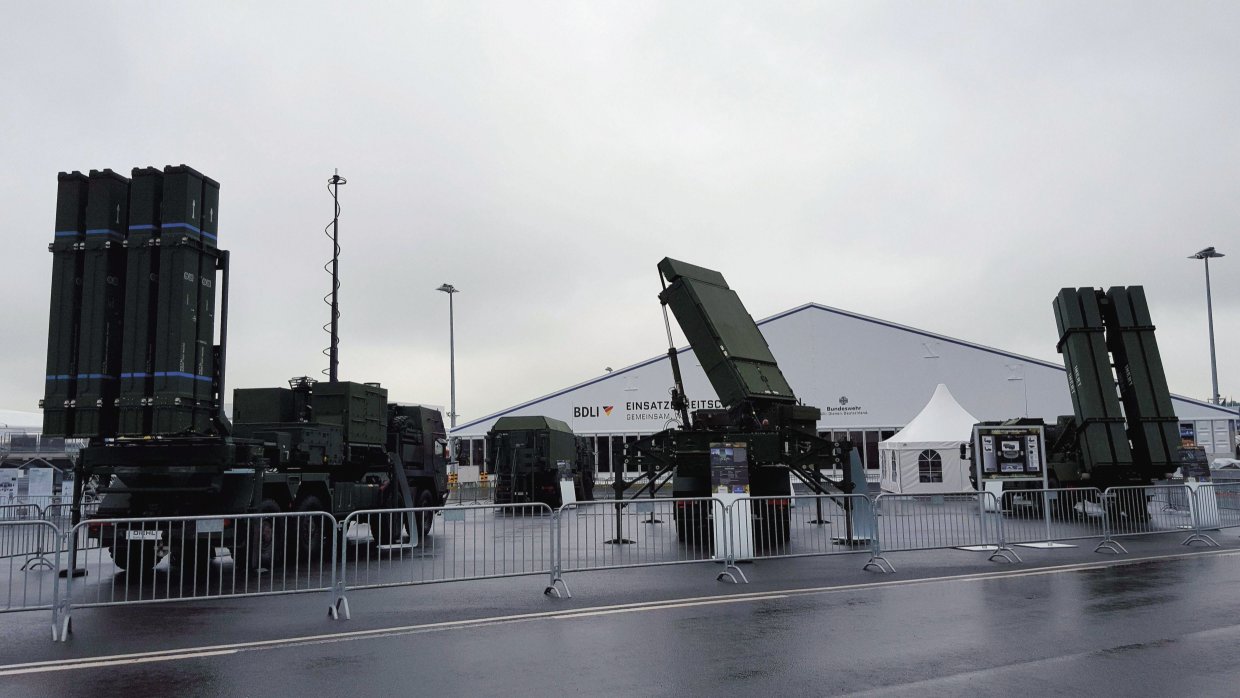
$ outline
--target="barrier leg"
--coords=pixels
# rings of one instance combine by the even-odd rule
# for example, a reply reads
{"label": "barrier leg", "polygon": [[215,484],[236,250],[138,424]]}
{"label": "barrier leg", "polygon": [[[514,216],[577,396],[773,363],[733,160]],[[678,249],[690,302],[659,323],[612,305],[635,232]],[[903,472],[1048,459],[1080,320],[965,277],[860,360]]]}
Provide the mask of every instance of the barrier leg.
{"label": "barrier leg", "polygon": [[1215,540],[1203,532],[1203,520],[1204,514],[1203,507],[1198,495],[1204,492],[1213,496],[1213,486],[1209,485],[1209,490],[1205,487],[1188,488],[1187,494],[1194,527],[1194,532],[1182,542],[1182,545],[1189,546],[1200,541],[1208,547],[1221,547]]}
{"label": "barrier leg", "polygon": [[[716,577],[717,581],[729,580],[733,584],[744,583],[748,585],[749,581],[741,569],[736,565],[735,554],[735,546],[732,536],[736,532],[736,527],[732,526],[730,520],[734,513],[732,508],[736,502],[732,502],[721,512],[725,519],[723,529],[725,533],[723,542],[724,548],[724,568]],[[713,500],[710,505],[714,506]]]}
{"label": "barrier leg", "polygon": [[871,554],[869,559],[863,566],[863,572],[872,568],[883,574],[893,573],[896,571],[893,565],[882,555],[879,528],[877,521],[880,514],[882,497],[880,495],[873,506],[874,520],[874,533],[871,542]]}
{"label": "barrier leg", "polygon": [[[544,595],[559,598],[572,598],[571,591],[562,574],[562,554],[561,541],[562,537],[561,510],[553,511],[552,523],[553,531],[551,551],[552,557],[548,584],[544,590]],[[563,593],[559,590],[563,587]]]}
{"label": "barrier leg", "polygon": [[343,547],[343,532],[340,525],[333,525],[332,546],[332,562],[331,566],[333,579],[331,585],[331,599],[329,603],[328,616],[334,620],[351,620],[351,614],[348,601],[345,595],[344,567],[340,559],[340,552]]}
{"label": "barrier leg", "polygon": [[1023,563],[1023,561],[1012,547],[1007,544],[1002,514],[998,513],[996,516],[996,521],[997,537],[996,550],[989,556],[988,561],[995,562],[998,558],[1010,564]]}

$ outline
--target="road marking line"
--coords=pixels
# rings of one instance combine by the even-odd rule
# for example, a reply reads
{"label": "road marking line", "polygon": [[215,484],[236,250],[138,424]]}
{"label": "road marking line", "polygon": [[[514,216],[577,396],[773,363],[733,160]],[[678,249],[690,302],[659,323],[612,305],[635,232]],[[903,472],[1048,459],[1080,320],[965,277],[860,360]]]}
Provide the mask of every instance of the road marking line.
{"label": "road marking line", "polygon": [[627,613],[690,607],[770,600],[789,598],[784,594],[766,594],[759,597],[736,598],[732,597],[722,597],[711,600],[705,600],[675,603],[654,604],[644,607],[616,608],[579,612],[566,612],[552,617],[561,620],[570,620],[578,618]]}
{"label": "road marking line", "polygon": [[39,673],[46,673],[79,669],[111,667],[121,665],[130,665],[168,661],[176,659],[186,659],[230,655],[244,651],[237,649],[194,652],[187,652],[179,655],[163,656],[146,656],[134,657],[121,660],[104,658],[92,661],[79,662],[48,666],[38,666],[8,670],[3,671],[0,675],[4,676]]}
{"label": "road marking line", "polygon": [[0,676],[81,669],[218,656],[250,651],[339,642],[527,622],[542,619],[562,620],[640,611],[656,611],[686,607],[780,599],[792,597],[962,581],[982,581],[1122,567],[1154,561],[1168,561],[1195,557],[1240,556],[1240,550],[1210,550],[1170,555],[1109,560],[1044,567],[1030,570],[1012,570],[818,587],[810,587],[618,604],[580,609],[538,612],[341,632],[287,638],[103,656],[41,661],[0,666]]}

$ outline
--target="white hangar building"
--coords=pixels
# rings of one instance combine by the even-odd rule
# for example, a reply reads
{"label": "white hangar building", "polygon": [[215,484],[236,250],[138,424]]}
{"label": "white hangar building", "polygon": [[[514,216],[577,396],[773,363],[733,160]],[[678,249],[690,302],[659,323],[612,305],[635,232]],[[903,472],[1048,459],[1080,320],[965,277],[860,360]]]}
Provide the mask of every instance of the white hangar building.
{"label": "white hangar building", "polygon": [[[1073,412],[1063,366],[829,307],[810,303],[757,322],[790,385],[804,403],[822,409],[819,433],[852,439],[869,469],[878,474],[879,444],[908,423],[927,403],[939,383],[946,384],[962,406],[980,420],[997,420],[1026,415],[1049,420]],[[674,416],[668,401],[672,375],[668,356],[661,355],[458,426],[451,434],[459,438],[459,462],[482,465],[485,461],[485,435],[497,418],[512,415],[542,415],[566,421],[576,433],[595,438],[598,478],[605,481],[622,460],[623,444],[667,427]],[[1237,418],[1235,410],[1173,395],[1183,437],[1194,439],[1214,455],[1231,456],[1235,445]],[[693,409],[719,406],[717,396],[691,350],[685,347],[678,350],[686,392]]]}

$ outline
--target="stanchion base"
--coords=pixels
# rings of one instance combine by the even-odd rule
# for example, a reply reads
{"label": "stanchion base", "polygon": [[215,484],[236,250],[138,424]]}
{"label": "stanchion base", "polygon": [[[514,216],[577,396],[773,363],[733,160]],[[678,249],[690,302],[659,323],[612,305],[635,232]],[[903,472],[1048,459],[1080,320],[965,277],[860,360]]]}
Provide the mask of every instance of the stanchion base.
{"label": "stanchion base", "polygon": [[657,519],[652,517],[652,518],[643,521],[640,523],[647,524],[660,524],[665,522],[663,520]]}
{"label": "stanchion base", "polygon": [[852,546],[860,547],[872,545],[873,539],[867,538],[854,537],[850,539],[843,537],[832,538],[832,542],[837,545]]}
{"label": "stanchion base", "polygon": [[604,541],[604,544],[613,545],[623,545],[634,544],[637,542],[632,540],[624,538],[617,538]]}
{"label": "stanchion base", "polygon": [[805,523],[816,525],[829,525],[831,521],[819,519],[813,519],[815,520],[810,520]]}
{"label": "stanchion base", "polygon": [[59,570],[58,576],[61,578],[66,578],[70,576],[74,577],[74,578],[87,576],[89,573],[86,568],[73,568],[72,570],[66,569]]}

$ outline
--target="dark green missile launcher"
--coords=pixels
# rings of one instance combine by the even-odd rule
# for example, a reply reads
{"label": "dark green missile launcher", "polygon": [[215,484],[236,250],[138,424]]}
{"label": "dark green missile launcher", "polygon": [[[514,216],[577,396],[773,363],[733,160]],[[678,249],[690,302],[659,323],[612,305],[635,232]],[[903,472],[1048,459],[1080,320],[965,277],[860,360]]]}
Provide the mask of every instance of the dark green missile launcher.
{"label": "dark green missile launcher", "polygon": [[[191,167],[134,168],[131,180],[108,170],[59,175],[58,187],[45,398],[45,435],[87,438],[77,464],[76,485],[94,479],[100,486],[99,518],[217,515],[286,511],[327,511],[341,517],[359,509],[441,505],[447,492],[445,429],[438,410],[388,402],[386,390],[376,384],[295,379],[288,388],[237,390],[234,426],[222,412],[227,336],[228,252],[219,248],[219,184]],[[135,559],[153,565],[161,560],[155,542],[142,543],[136,557],[123,525],[108,525],[98,534],[122,569]],[[189,524],[173,532],[168,543],[175,564],[184,545],[192,546],[195,554],[212,554],[214,544],[194,545],[195,535],[212,535]],[[432,517],[410,517],[410,533],[426,534]],[[395,542],[391,525],[382,543]],[[217,310],[220,335],[216,345]]]}
{"label": "dark green missile launcher", "polygon": [[1060,337],[1057,349],[1063,354],[1075,416],[1062,418],[1048,434],[1049,456],[1058,483],[1067,486],[1078,483],[1103,488],[1114,485],[1146,484],[1177,469],[1179,444],[1178,423],[1172,404],[1143,287],[1113,287],[1104,292],[1095,288],[1061,289],[1053,304]]}
{"label": "dark green missile launcher", "polygon": [[[643,473],[632,481],[617,476],[615,486],[617,499],[630,486],[641,485],[634,497],[659,491],[670,472],[674,497],[710,497],[717,478],[719,452],[744,453],[747,464],[747,493],[754,496],[787,497],[791,494],[790,473],[816,493],[852,493],[857,481],[851,465],[849,441],[829,441],[816,435],[820,409],[800,404],[752,317],[719,272],[667,258],[657,265],[664,287],[658,298],[665,307],[671,309],[725,409],[690,412],[668,323],[669,357],[673,371],[672,405],[679,415],[681,426],[639,439],[628,448],[626,470]],[[788,540],[788,499],[765,500],[754,506],[755,538],[767,541]],[[676,511],[679,538],[685,541],[688,525],[709,526],[710,514]],[[838,470],[843,476],[834,482],[823,476],[823,469]],[[705,541],[709,536],[698,531],[691,538]]]}
{"label": "dark green missile launcher", "polygon": [[222,345],[215,345],[216,300],[228,292],[217,288],[217,275],[227,276],[227,252],[218,249],[218,183],[183,165],[156,170],[149,168],[133,169],[132,180],[108,170],[60,175],[53,257],[52,301],[44,411],[44,434],[92,439],[125,436],[207,436],[221,434],[220,409]]}
{"label": "dark green missile launcher", "polygon": [[488,432],[487,437],[490,470],[496,474],[495,504],[542,502],[556,509],[563,503],[560,483],[562,479],[572,479],[577,500],[593,500],[593,454],[563,421],[543,416],[512,416],[499,418]]}
{"label": "dark green missile launcher", "polygon": [[[1052,303],[1059,335],[1057,349],[1063,356],[1074,415],[1060,416],[1053,425],[1036,418],[1016,418],[1000,422],[982,422],[981,426],[1041,426],[1045,431],[1048,488],[1081,487],[1103,490],[1109,487],[1148,485],[1179,468],[1184,454],[1152,321],[1142,286],[1102,289],[1088,288],[1062,288]],[[1144,504],[1129,498],[1107,503],[1107,507],[1126,507],[1124,514],[1135,521],[1148,519]],[[1004,482],[1004,489],[1039,489],[1042,482]],[[976,488],[976,472],[970,472]]]}

